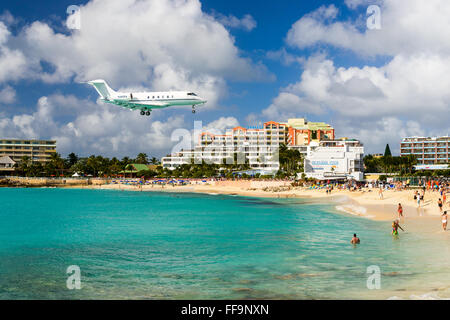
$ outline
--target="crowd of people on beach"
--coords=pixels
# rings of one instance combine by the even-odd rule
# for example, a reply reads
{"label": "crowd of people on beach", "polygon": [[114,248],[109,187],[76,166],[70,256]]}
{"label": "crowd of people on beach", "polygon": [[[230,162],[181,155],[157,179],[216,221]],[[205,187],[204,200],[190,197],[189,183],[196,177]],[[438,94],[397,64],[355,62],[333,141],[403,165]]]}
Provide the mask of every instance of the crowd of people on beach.
{"label": "crowd of people on beach", "polygon": [[[447,202],[447,196],[450,192],[450,185],[448,181],[440,180],[430,180],[426,181],[421,181],[417,189],[413,192],[413,197],[417,204],[418,209],[425,204],[425,196],[426,192],[439,193],[440,199],[439,197],[436,204],[441,215],[441,221],[443,230],[446,231],[448,219],[446,207],[450,207],[450,202]],[[404,218],[403,207],[401,203],[398,203],[397,212],[397,218],[392,223],[392,235],[398,238],[398,229],[405,231],[400,225],[400,220]],[[402,182],[401,185],[396,184],[395,190],[400,190],[409,188],[409,183]],[[382,184],[378,188],[378,195],[380,200],[384,199],[383,192],[385,188]],[[360,239],[354,234],[350,242],[356,244],[360,243]]]}

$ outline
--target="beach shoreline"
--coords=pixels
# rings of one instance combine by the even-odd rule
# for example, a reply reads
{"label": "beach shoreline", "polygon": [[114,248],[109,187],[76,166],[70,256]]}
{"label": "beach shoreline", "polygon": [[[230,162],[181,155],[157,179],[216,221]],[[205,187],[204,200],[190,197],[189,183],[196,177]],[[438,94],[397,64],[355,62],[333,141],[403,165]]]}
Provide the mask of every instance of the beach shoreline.
{"label": "beach shoreline", "polygon": [[[413,190],[385,190],[383,199],[379,199],[378,190],[365,188],[360,191],[353,191],[334,189],[331,194],[326,194],[325,190],[319,189],[311,189],[303,187],[291,187],[289,182],[278,181],[269,185],[264,182],[253,183],[248,181],[227,181],[223,184],[220,180],[211,182],[183,185],[160,185],[156,184],[150,185],[109,184],[97,185],[69,186],[65,188],[74,188],[104,190],[122,190],[126,191],[192,193],[231,195],[250,197],[275,198],[306,198],[326,201],[334,204],[337,211],[378,221],[391,221],[397,218],[397,204],[402,203],[404,217],[417,219],[432,218],[437,218],[441,215],[436,202],[440,197],[438,192],[426,191],[424,204],[419,209],[414,199]],[[448,210],[449,204],[444,205],[444,210]]]}

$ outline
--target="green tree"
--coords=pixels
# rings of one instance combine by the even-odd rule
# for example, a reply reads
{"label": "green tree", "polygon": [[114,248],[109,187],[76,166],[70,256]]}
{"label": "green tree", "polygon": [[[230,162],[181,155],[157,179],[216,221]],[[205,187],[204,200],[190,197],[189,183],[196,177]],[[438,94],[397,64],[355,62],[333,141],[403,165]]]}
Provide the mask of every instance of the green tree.
{"label": "green tree", "polygon": [[294,174],[298,171],[299,171],[300,167],[301,160],[302,160],[300,152],[297,150],[289,149],[285,144],[281,144],[279,148],[279,161],[281,170],[290,176]]}
{"label": "green tree", "polygon": [[136,163],[141,164],[148,164],[148,158],[147,154],[143,153],[139,153],[136,158],[135,161]]}
{"label": "green tree", "polygon": [[160,162],[156,157],[152,157],[150,160],[150,163],[156,165],[160,164]]}
{"label": "green tree", "polygon": [[67,159],[69,167],[71,167],[78,162],[79,159],[77,155],[73,152],[69,154]]}
{"label": "green tree", "polygon": [[51,161],[47,162],[46,167],[51,173],[52,174],[59,175],[63,174],[64,168],[65,170],[65,165],[64,161],[61,157],[59,153],[54,153],[50,156],[50,160]]}
{"label": "green tree", "polygon": [[23,156],[19,162],[15,164],[16,168],[16,169],[21,176],[28,176],[29,169],[31,165],[31,158],[27,156]]}
{"label": "green tree", "polygon": [[392,154],[388,143],[385,148],[384,157],[392,156]]}

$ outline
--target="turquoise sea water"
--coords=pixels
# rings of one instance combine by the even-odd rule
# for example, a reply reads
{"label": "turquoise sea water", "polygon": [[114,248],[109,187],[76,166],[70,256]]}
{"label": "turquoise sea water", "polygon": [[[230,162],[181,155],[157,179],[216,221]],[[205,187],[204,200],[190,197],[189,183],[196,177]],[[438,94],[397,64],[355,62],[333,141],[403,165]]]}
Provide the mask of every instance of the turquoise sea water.
{"label": "turquoise sea water", "polygon": [[[448,294],[448,246],[435,254],[430,251],[442,238],[405,232],[400,239],[392,239],[389,223],[372,221],[335,212],[333,203],[322,204],[309,200],[287,199],[248,198],[235,196],[67,189],[26,189],[4,188],[0,190],[0,299],[244,299],[251,298],[274,299],[350,299],[381,298],[439,291],[440,296]],[[366,267],[377,264],[382,270],[382,290],[368,290]],[[66,286],[66,267],[77,264],[81,270],[81,290],[68,290]],[[349,242],[354,231],[363,239],[361,245],[354,247]]]}

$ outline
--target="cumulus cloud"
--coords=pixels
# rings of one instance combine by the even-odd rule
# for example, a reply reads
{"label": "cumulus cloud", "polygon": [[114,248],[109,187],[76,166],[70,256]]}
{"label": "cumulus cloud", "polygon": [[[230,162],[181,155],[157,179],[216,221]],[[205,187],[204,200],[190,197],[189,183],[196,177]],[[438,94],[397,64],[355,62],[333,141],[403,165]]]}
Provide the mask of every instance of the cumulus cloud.
{"label": "cumulus cloud", "polygon": [[304,57],[300,57],[290,53],[285,49],[287,48],[281,48],[281,49],[273,51],[269,51],[265,54],[268,59],[280,61],[282,64],[288,66],[294,64],[294,63],[303,64],[305,61]]}
{"label": "cumulus cloud", "polygon": [[[395,149],[402,137],[413,135],[441,135],[448,134],[448,124],[450,113],[450,95],[448,89],[450,82],[450,2],[435,0],[429,2],[386,0],[377,2],[381,7],[382,30],[361,30],[358,22],[338,20],[339,13],[334,5],[324,6],[302,17],[293,24],[286,37],[286,42],[289,46],[300,49],[311,48],[324,44],[336,48],[348,49],[362,58],[382,56],[386,63],[371,66],[372,58],[367,59],[367,65],[340,67],[336,65],[332,58],[323,54],[313,55],[303,63],[303,69],[298,81],[282,89],[270,106],[263,110],[262,115],[266,117],[327,113],[332,115],[332,121],[338,135],[359,138],[366,142],[369,152],[380,151],[386,142],[390,142]],[[352,9],[364,9],[362,13],[365,18],[365,0],[347,0],[346,5]]]}
{"label": "cumulus cloud", "polygon": [[257,24],[256,20],[249,14],[244,15],[241,19],[240,19],[233,15],[229,15],[227,16],[220,14],[216,14],[217,18],[219,21],[221,23],[225,26],[231,28],[242,29],[246,31],[252,31],[255,27],[256,29]]}
{"label": "cumulus cloud", "polygon": [[[50,26],[42,22],[35,22],[25,29],[19,36],[21,44],[26,50],[35,64],[44,61],[52,65],[55,69],[41,75],[42,80],[49,82],[69,81],[73,76],[77,82],[98,78],[106,78],[116,85],[152,83],[155,71],[159,66],[164,65],[167,72],[184,72],[190,80],[205,74],[216,77],[241,80],[264,79],[269,74],[264,67],[240,56],[239,50],[234,44],[234,39],[220,22],[202,11],[200,2],[196,0],[167,0],[163,1],[149,0],[98,0],[89,2],[81,8],[81,28],[68,35],[55,32]],[[162,89],[153,84],[153,89]]]}
{"label": "cumulus cloud", "polygon": [[[317,44],[325,44],[349,50],[364,56],[393,55],[401,54],[406,55],[420,52],[442,54],[448,55],[450,51],[450,21],[448,17],[450,13],[450,3],[445,0],[432,0],[428,1],[414,0],[385,0],[378,2],[381,8],[381,16],[382,26],[380,30],[361,29],[357,24],[351,21],[341,21],[337,20],[336,8],[332,5],[320,8],[310,14],[306,15],[293,24],[287,35],[287,43],[293,47],[304,48]],[[355,4],[364,3],[360,1],[347,1],[350,7],[355,8]],[[366,11],[361,11],[365,18]]]}
{"label": "cumulus cloud", "polygon": [[10,86],[5,86],[5,87],[0,89],[0,103],[7,104],[13,103],[15,101],[16,97],[16,91]]}
{"label": "cumulus cloud", "polygon": [[0,21],[0,84],[9,81],[13,81],[25,78],[29,71],[29,66],[26,58],[22,51],[15,49],[9,48],[8,43],[11,37],[11,34],[4,22]]}
{"label": "cumulus cloud", "polygon": [[205,126],[205,131],[212,132],[216,132],[219,134],[225,134],[226,130],[226,129],[233,128],[239,126],[239,121],[234,117],[220,117],[220,118],[211,122]]}

